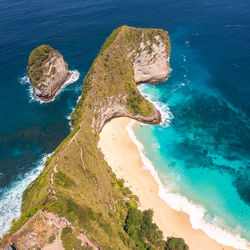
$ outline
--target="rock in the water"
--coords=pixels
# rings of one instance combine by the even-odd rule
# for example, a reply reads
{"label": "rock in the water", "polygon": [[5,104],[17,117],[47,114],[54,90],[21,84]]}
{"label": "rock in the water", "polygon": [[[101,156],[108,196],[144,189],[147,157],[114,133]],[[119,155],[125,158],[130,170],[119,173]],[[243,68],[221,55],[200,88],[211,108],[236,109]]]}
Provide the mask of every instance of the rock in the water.
{"label": "rock in the water", "polygon": [[44,100],[50,100],[55,94],[58,89],[68,80],[70,76],[70,72],[68,70],[68,64],[64,61],[63,57],[59,52],[48,45],[41,45],[32,51],[29,57],[29,63],[27,69],[29,78],[31,81],[35,94],[39,97]]}

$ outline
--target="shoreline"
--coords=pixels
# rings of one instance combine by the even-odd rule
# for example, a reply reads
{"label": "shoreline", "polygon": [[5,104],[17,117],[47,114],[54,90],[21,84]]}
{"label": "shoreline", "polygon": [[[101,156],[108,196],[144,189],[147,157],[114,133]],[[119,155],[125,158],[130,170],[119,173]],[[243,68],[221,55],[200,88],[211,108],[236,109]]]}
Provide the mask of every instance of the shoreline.
{"label": "shoreline", "polygon": [[[42,154],[35,162],[35,167],[23,175],[25,176],[21,178],[18,178],[17,181],[13,182],[9,188],[3,193],[3,197],[0,197],[0,208],[6,207],[8,206],[9,208],[6,213],[3,213],[0,222],[0,238],[7,233],[11,226],[12,220],[20,218],[21,212],[21,207],[22,197],[23,193],[29,184],[36,179],[43,170],[47,157],[50,157],[54,152],[46,154]],[[28,86],[28,96],[30,99],[30,101],[35,101],[41,104],[44,103],[48,103],[54,100],[56,96],[60,94],[63,89],[68,85],[77,81],[80,77],[80,73],[76,70],[70,70],[70,76],[58,90],[55,94],[52,100],[45,102],[35,95],[33,88],[27,75],[26,75],[19,79],[20,83]]]}
{"label": "shoreline", "polygon": [[118,178],[123,178],[125,181],[125,185],[129,187],[135,195],[139,196],[140,204],[139,208],[143,210],[148,209],[153,209],[154,213],[154,221],[163,232],[165,238],[167,237],[182,237],[191,249],[208,249],[206,250],[215,249],[235,249],[229,246],[224,246],[208,236],[205,232],[200,229],[194,229],[191,224],[189,215],[181,211],[177,211],[170,207],[159,195],[159,185],[149,169],[145,168],[138,146],[132,139],[128,131],[132,119],[128,118],[116,118],[106,124],[100,134],[100,140],[98,144],[99,147],[104,154],[106,160]]}
{"label": "shoreline", "polygon": [[6,212],[8,213],[3,214],[1,219],[0,222],[0,239],[8,232],[11,227],[13,218],[14,219],[18,219],[20,217],[21,213],[21,209],[22,197],[23,193],[29,184],[37,178],[42,172],[44,168],[47,157],[49,157],[55,152],[51,152],[53,153],[43,154],[35,163],[35,167],[26,173],[20,178],[16,182],[12,183],[9,189],[5,192],[3,196],[0,200],[0,209],[4,212],[4,208],[8,206],[9,208],[10,209]]}

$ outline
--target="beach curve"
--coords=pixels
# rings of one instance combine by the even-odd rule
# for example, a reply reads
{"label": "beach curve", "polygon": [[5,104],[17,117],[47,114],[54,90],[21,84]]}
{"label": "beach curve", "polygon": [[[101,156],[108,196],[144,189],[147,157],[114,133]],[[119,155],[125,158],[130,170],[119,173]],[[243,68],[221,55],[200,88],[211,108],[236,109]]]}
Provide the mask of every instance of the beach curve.
{"label": "beach curve", "polygon": [[[190,221],[189,215],[181,211],[177,211],[170,207],[159,195],[159,185],[148,169],[144,167],[144,164],[137,145],[133,141],[129,132],[132,131],[130,127],[132,119],[128,118],[115,118],[106,124],[100,134],[100,140],[98,145],[104,154],[106,160],[118,178],[123,178],[125,183],[140,200],[140,209],[153,209],[154,213],[154,220],[162,231],[163,231],[164,237],[171,237],[171,236],[184,238],[190,249],[198,250],[203,249],[233,249],[232,247],[223,245],[211,238],[201,229],[194,229]],[[236,248],[242,249],[246,249],[244,242]]]}

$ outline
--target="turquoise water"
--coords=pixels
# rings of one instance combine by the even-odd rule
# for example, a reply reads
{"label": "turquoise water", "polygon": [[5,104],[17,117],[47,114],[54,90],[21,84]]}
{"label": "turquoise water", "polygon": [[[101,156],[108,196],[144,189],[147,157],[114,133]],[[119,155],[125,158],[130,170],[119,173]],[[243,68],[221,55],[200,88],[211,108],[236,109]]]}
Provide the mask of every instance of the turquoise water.
{"label": "turquoise water", "polygon": [[[171,35],[172,51],[170,64],[172,68],[171,75],[166,82],[154,85],[142,85],[139,90],[147,97],[155,102],[158,108],[166,110],[163,117],[167,118],[163,124],[156,126],[136,126],[134,130],[136,137],[144,146],[144,153],[151,161],[157,171],[162,183],[168,188],[169,193],[180,194],[188,199],[190,203],[201,206],[205,211],[203,219],[213,225],[217,225],[221,228],[250,240],[249,234],[250,230],[250,208],[248,202],[249,194],[247,188],[249,184],[248,154],[249,140],[248,133],[249,129],[248,120],[245,113],[235,107],[225,99],[218,89],[211,85],[214,76],[209,73],[209,69],[205,67],[194,49],[190,48],[192,44],[186,42],[184,30],[178,30]],[[195,212],[182,207],[180,200],[176,199],[175,201],[168,200],[169,203],[190,214]],[[202,229],[205,225],[199,225],[200,221],[198,217],[192,224]]]}
{"label": "turquoise water", "polygon": [[[172,46],[171,59],[172,72],[168,82],[152,85],[145,85],[143,91],[148,93],[157,102],[167,118],[163,126],[147,126],[136,128],[136,135],[145,146],[145,153],[154,164],[162,181],[171,188],[172,192],[179,193],[206,209],[206,219],[228,227],[249,240],[250,210],[250,173],[249,169],[250,141],[249,116],[250,110],[250,73],[249,69],[250,59],[250,3],[245,0],[234,1],[216,0],[207,1],[133,0],[121,1],[109,0],[83,1],[75,0],[69,1],[57,0],[53,1],[3,0],[0,3],[0,188],[0,236],[9,228],[12,219],[19,216],[22,193],[27,185],[42,171],[45,156],[53,151],[70,132],[69,116],[73,109],[81,92],[83,79],[106,38],[117,26],[125,24],[138,27],[162,28],[169,31]],[[26,68],[29,54],[39,44],[49,44],[61,52],[69,65],[69,69],[80,71],[80,78],[65,88],[51,103],[45,104],[38,102],[33,98],[27,78]]]}

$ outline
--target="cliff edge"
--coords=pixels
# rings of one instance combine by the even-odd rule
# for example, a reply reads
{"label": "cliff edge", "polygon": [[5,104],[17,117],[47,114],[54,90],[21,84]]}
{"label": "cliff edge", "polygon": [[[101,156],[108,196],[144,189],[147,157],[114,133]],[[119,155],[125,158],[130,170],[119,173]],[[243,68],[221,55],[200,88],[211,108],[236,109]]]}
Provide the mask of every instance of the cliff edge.
{"label": "cliff edge", "polygon": [[161,121],[161,116],[159,111],[148,101],[141,95],[137,88],[137,84],[148,82],[158,82],[166,80],[170,71],[169,61],[170,53],[170,42],[168,32],[161,29],[145,29],[126,26],[122,26],[113,31],[109,38],[107,39],[84,80],[82,94],[81,98],[77,105],[77,109],[72,113],[72,124],[74,125],[83,119],[91,124],[93,131],[99,133],[106,122],[115,117],[119,117],[123,116],[132,118],[142,122],[156,124]]}
{"label": "cliff edge", "polygon": [[134,75],[136,83],[154,83],[161,82],[166,80],[170,72],[169,58],[170,50],[170,43],[168,37],[163,33],[160,35],[155,35],[149,39],[143,39],[145,34],[142,34],[142,40],[145,40],[140,43],[140,52],[135,54],[135,58],[133,64],[134,71]]}
{"label": "cliff edge", "polygon": [[27,65],[28,76],[32,84],[35,93],[41,100],[48,101],[53,98],[53,97],[57,91],[69,78],[71,74],[68,70],[68,64],[64,61],[63,57],[59,52],[48,45],[41,45],[32,51],[29,57],[28,67]]}
{"label": "cliff edge", "polygon": [[[85,78],[83,82],[82,94],[72,115],[73,130],[46,161],[44,169],[37,179],[28,186],[23,194],[22,200],[21,215],[19,219],[14,221],[8,235],[2,240],[2,244],[12,240],[18,246],[24,241],[22,231],[35,213],[40,210],[47,214],[52,214],[59,222],[67,220],[68,227],[61,229],[60,234],[64,249],[79,249],[79,238],[83,237],[83,232],[100,249],[175,249],[168,247],[173,239],[172,237],[167,241],[163,239],[163,234],[153,222],[153,210],[142,211],[138,209],[139,199],[131,192],[129,188],[124,186],[124,180],[117,179],[104,158],[103,154],[98,147],[99,134],[105,123],[114,117],[127,116],[143,122],[155,124],[161,122],[161,116],[154,106],[141,95],[137,88],[137,84],[146,81],[152,82],[166,80],[170,70],[169,66],[170,44],[168,32],[160,29],[145,29],[122,26],[112,32],[102,47]],[[40,249],[44,246],[41,242],[35,242]],[[180,245],[185,241],[181,239],[175,239]],[[30,227],[29,230],[37,231]]]}

